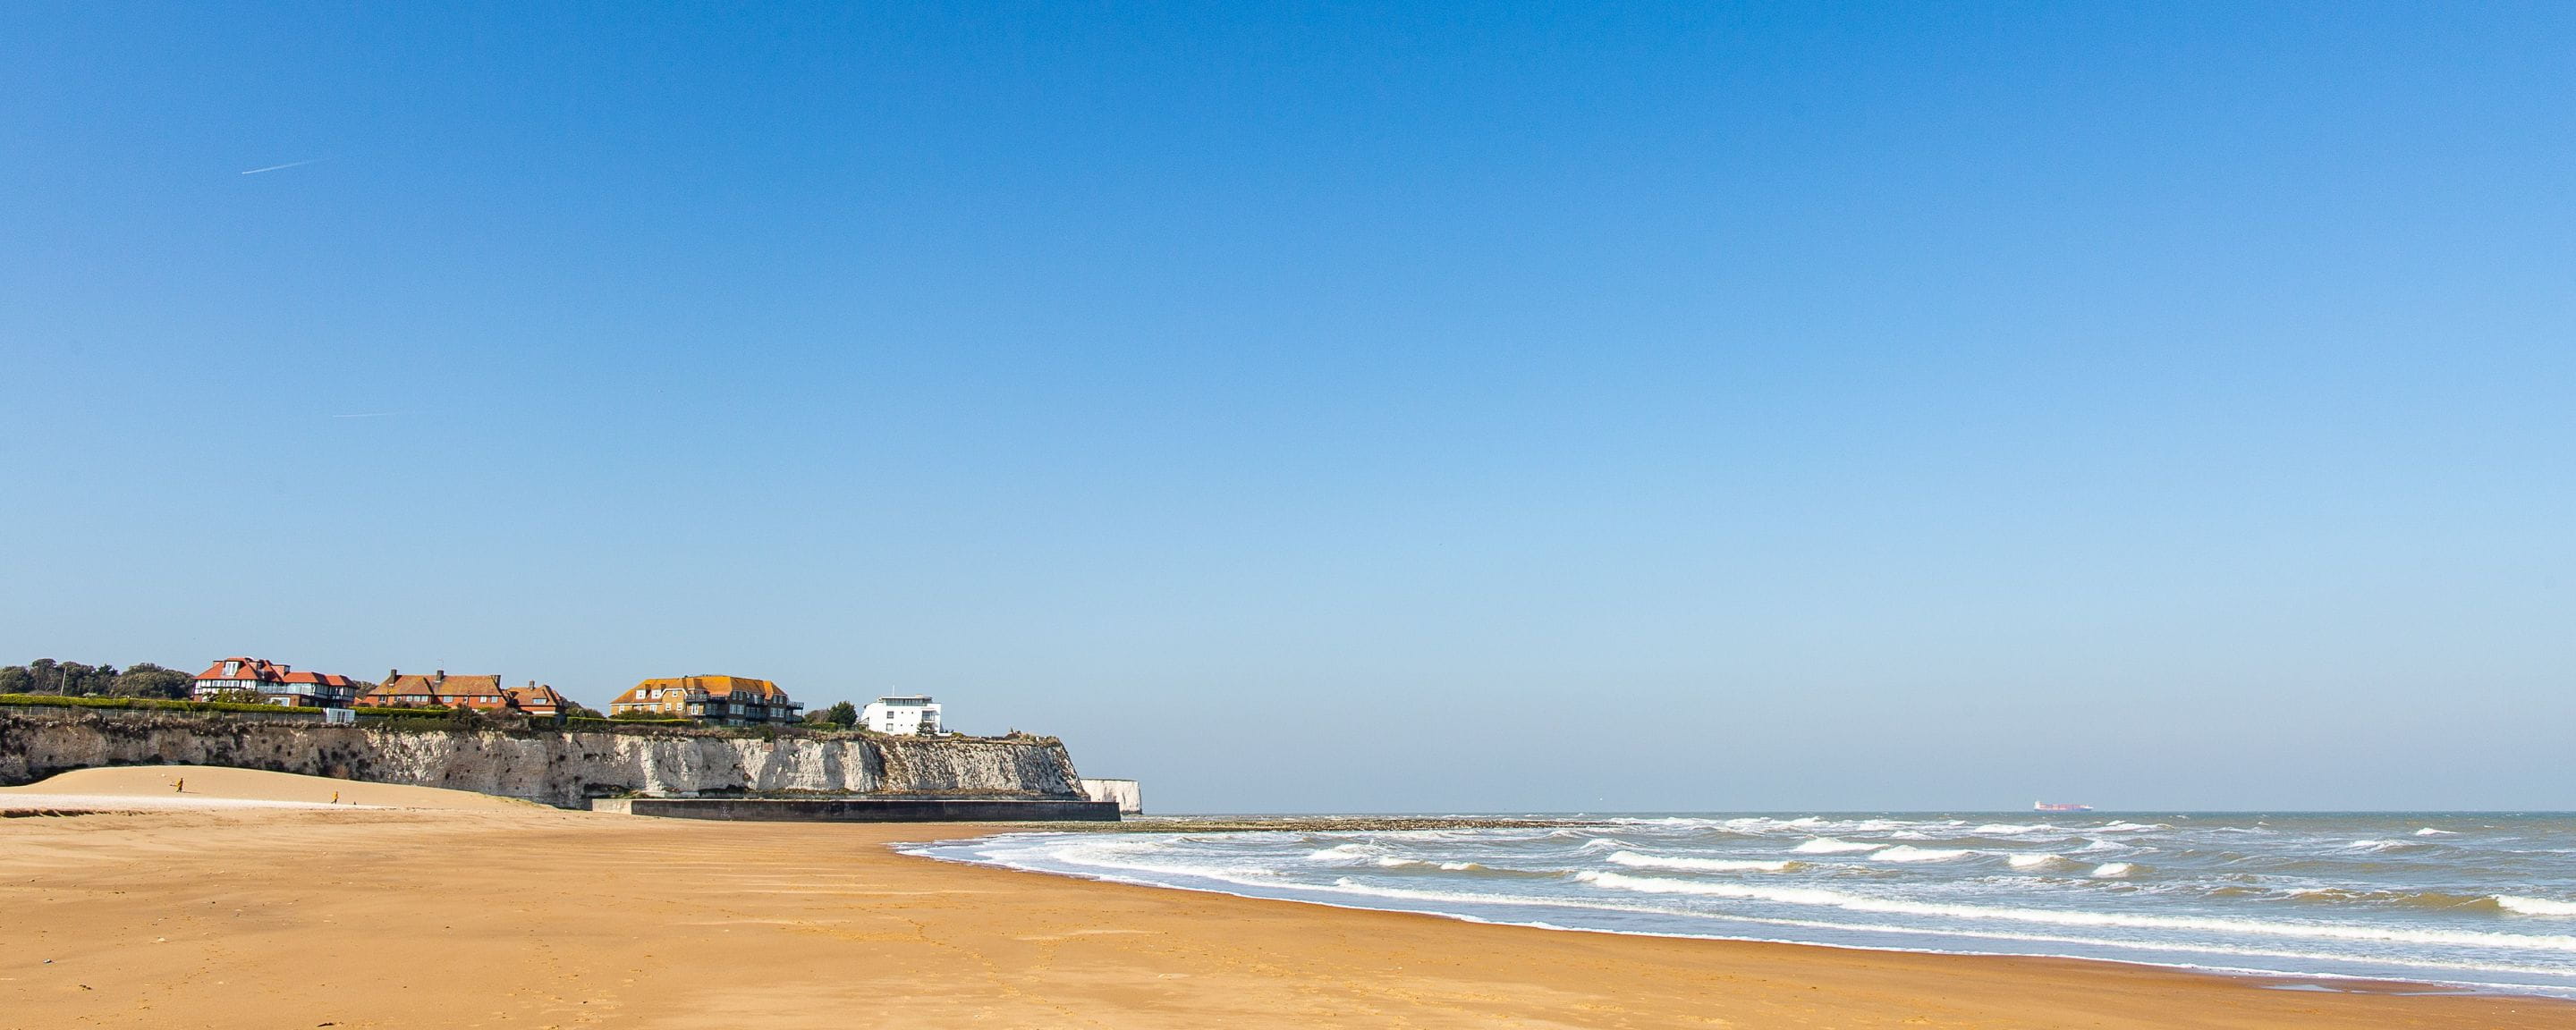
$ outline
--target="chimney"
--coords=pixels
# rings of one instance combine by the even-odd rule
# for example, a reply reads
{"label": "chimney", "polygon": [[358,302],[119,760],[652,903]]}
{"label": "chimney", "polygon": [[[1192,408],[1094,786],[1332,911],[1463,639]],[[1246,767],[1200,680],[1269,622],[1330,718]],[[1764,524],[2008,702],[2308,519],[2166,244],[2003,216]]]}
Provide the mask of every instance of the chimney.
{"label": "chimney", "polygon": [[438,683],[443,683],[447,676],[443,669],[434,671],[434,681]]}
{"label": "chimney", "polygon": [[398,669],[390,669],[382,683],[388,685],[392,684],[398,678],[399,674]]}

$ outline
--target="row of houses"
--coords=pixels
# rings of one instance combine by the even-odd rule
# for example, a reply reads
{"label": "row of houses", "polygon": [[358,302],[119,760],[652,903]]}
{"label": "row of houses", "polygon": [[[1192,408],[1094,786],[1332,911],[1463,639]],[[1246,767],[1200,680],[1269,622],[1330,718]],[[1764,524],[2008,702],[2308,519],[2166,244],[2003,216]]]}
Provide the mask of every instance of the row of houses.
{"label": "row of houses", "polygon": [[[566,714],[575,706],[553,687],[530,680],[523,686],[504,685],[499,675],[450,675],[441,669],[423,675],[392,670],[372,686],[341,675],[295,670],[291,666],[250,657],[221,658],[196,677],[191,695],[198,700],[248,699],[286,707],[353,708],[461,708],[544,717]],[[797,722],[804,706],[770,681],[725,674],[645,679],[610,702],[607,714],[689,719],[718,725],[739,726]],[[927,696],[883,697],[859,711],[860,724],[883,734],[943,733],[940,705]]]}
{"label": "row of houses", "polygon": [[289,665],[243,656],[220,659],[196,676],[191,693],[196,700],[256,697],[260,702],[289,707],[351,708],[358,707],[459,707],[549,716],[562,714],[570,704],[555,688],[532,681],[521,687],[504,686],[497,675],[448,676],[443,669],[426,675],[390,670],[381,682],[367,686],[347,676],[298,670]]}

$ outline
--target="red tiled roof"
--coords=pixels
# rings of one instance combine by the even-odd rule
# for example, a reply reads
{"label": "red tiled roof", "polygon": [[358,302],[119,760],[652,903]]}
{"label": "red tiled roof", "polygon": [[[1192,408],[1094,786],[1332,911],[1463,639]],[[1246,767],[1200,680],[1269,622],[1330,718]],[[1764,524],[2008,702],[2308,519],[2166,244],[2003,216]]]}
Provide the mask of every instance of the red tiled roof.
{"label": "red tiled roof", "polygon": [[[235,681],[249,681],[266,684],[308,684],[339,687],[352,687],[356,681],[344,676],[293,670],[291,666],[248,657],[236,656],[217,660],[196,676],[196,680]],[[229,663],[237,664],[237,671],[227,675],[224,667]]]}

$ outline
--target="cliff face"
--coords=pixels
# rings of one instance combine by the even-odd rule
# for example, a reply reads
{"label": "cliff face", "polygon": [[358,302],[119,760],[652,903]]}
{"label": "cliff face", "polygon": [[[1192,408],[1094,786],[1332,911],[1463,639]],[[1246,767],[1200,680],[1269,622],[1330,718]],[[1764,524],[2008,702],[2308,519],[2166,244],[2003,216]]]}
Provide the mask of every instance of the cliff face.
{"label": "cliff face", "polygon": [[0,708],[0,785],[22,784],[74,769],[109,765],[192,764],[250,768],[367,781],[452,788],[521,798],[561,807],[584,807],[588,798],[628,793],[681,797],[784,791],[910,795],[1077,798],[1083,795],[1067,751],[1054,741],[1002,739],[825,738],[787,734],[771,740],[669,730],[603,731],[403,730],[146,711]]}

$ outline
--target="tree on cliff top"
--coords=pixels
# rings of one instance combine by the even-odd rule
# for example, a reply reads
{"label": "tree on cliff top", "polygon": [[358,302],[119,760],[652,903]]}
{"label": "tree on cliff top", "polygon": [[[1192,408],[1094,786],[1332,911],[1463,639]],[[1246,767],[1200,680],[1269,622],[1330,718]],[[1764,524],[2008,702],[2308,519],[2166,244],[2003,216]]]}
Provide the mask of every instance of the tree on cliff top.
{"label": "tree on cliff top", "polygon": [[118,696],[144,698],[185,699],[191,694],[195,678],[187,673],[146,662],[137,664],[127,669],[109,684],[108,693]]}
{"label": "tree on cliff top", "polygon": [[826,707],[814,709],[804,714],[803,722],[810,726],[832,726],[847,728],[856,725],[858,718],[857,709],[847,700]]}
{"label": "tree on cliff top", "polygon": [[0,693],[75,695],[99,695],[179,699],[187,697],[194,681],[189,674],[150,663],[140,663],[122,672],[112,665],[94,666],[45,658],[20,666],[0,666]]}

